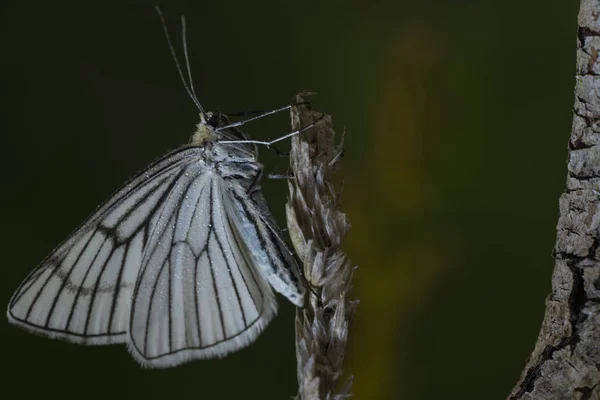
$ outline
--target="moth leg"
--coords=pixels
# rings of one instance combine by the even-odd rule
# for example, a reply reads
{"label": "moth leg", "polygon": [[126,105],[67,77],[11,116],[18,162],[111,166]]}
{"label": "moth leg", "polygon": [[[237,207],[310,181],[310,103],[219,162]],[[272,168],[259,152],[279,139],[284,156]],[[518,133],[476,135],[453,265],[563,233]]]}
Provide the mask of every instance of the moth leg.
{"label": "moth leg", "polygon": [[267,179],[280,179],[291,180],[295,180],[295,178],[293,175],[279,174],[267,174]]}
{"label": "moth leg", "polygon": [[253,179],[246,192],[247,195],[251,195],[255,192],[260,191],[260,185],[259,183],[263,175],[263,173],[262,169],[260,169]]}
{"label": "moth leg", "polygon": [[277,156],[282,157],[289,157],[290,153],[288,150],[288,152],[284,152],[280,151],[277,147],[273,146],[269,146],[268,149],[274,152]]}

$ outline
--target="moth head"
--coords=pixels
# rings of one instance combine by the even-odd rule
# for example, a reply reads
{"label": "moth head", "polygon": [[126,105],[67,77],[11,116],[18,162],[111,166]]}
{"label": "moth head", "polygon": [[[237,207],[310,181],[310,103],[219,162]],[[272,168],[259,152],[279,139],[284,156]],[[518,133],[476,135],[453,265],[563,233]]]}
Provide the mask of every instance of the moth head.
{"label": "moth head", "polygon": [[[196,131],[190,140],[190,145],[195,146],[203,146],[206,150],[213,151],[213,145],[222,141],[225,142],[231,141],[236,142],[249,140],[248,136],[231,124],[229,118],[224,114],[219,111],[215,112],[200,113],[200,121],[197,125]],[[254,154],[257,152],[256,145],[252,143],[245,144],[241,143],[223,143],[229,149],[220,156],[216,156],[217,158],[230,157],[231,155],[228,151],[242,152],[244,154],[238,154],[238,157],[248,157],[255,158]]]}

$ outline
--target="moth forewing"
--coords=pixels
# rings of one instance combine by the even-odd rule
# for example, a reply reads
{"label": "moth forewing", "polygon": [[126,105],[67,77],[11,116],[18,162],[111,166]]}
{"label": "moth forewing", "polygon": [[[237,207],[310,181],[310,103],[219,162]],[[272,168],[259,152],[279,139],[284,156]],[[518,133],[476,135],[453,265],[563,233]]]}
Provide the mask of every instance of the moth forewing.
{"label": "moth forewing", "polygon": [[299,306],[303,305],[305,289],[294,258],[258,188],[262,167],[256,160],[257,148],[251,143],[220,143],[221,140],[248,140],[247,136],[235,127],[217,130],[227,120],[224,116],[207,113],[207,120],[203,117],[189,145],[169,153],[141,172],[110,198],[60,245],[25,279],[11,299],[7,313],[10,322],[32,332],[77,343],[96,344],[125,343],[137,362],[149,367],[168,367],[195,359],[223,356],[253,342],[276,313],[276,303],[271,287]]}

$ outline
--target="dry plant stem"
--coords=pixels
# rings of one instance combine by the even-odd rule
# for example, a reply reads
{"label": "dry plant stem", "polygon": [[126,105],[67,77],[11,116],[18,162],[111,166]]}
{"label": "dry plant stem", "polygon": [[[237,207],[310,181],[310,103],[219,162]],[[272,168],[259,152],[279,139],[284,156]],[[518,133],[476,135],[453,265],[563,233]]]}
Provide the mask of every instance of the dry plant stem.
{"label": "dry plant stem", "polygon": [[[289,197],[286,209],[288,227],[293,245],[303,265],[304,275],[310,288],[305,307],[297,310],[296,323],[296,341],[297,371],[299,387],[297,398],[302,400],[317,399],[344,399],[350,396],[351,377],[340,391],[336,393],[336,386],[341,376],[350,323],[357,303],[346,300],[352,274],[350,264],[341,248],[341,243],[349,227],[346,217],[338,208],[338,199],[330,179],[339,159],[340,151],[335,145],[331,120],[329,116],[313,111],[306,105],[297,105],[291,109],[292,129],[296,130],[311,123],[319,121],[314,127],[292,140],[290,163],[294,179],[289,182]],[[304,94],[297,95],[296,104],[304,104]]]}
{"label": "dry plant stem", "polygon": [[555,266],[552,278],[552,291],[546,301],[546,311],[537,342],[518,383],[508,399],[548,400],[559,399],[600,399],[600,65],[598,57],[600,50],[600,2],[596,0],[582,0],[578,19],[577,62],[574,113],[572,129],[569,145],[568,174],[566,188],[559,201],[560,216],[558,221],[555,251]]}

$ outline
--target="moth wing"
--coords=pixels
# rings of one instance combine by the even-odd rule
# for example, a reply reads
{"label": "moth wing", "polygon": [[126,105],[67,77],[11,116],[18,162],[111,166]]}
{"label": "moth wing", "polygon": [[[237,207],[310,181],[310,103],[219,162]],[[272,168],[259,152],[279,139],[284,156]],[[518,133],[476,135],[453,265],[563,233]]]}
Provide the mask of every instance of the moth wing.
{"label": "moth wing", "polygon": [[214,173],[198,174],[184,185],[175,189],[180,195],[169,200],[150,239],[134,295],[130,333],[130,351],[139,363],[151,367],[168,367],[201,358],[221,357],[253,342],[276,313],[276,301],[270,286],[259,270],[232,210],[232,200],[228,184]]}
{"label": "moth wing", "polygon": [[110,198],[45,259],[21,284],[11,299],[7,312],[9,322],[37,334],[84,344],[104,344],[125,342],[130,320],[131,301],[140,266],[150,232],[154,229],[158,217],[165,206],[169,194],[180,179],[190,161],[196,159],[197,148],[183,148],[165,156],[140,173]]}
{"label": "moth wing", "polygon": [[242,233],[249,243],[249,247],[253,249],[252,255],[254,260],[271,286],[279,293],[285,296],[294,304],[299,307],[304,306],[306,288],[294,256],[276,223],[268,206],[261,192],[257,190],[251,194],[252,201],[246,201],[244,194],[238,191],[233,194],[231,212],[235,217]]}

